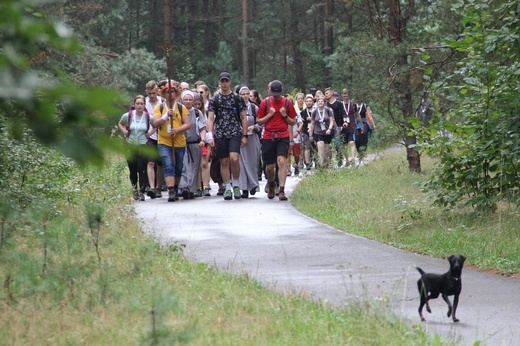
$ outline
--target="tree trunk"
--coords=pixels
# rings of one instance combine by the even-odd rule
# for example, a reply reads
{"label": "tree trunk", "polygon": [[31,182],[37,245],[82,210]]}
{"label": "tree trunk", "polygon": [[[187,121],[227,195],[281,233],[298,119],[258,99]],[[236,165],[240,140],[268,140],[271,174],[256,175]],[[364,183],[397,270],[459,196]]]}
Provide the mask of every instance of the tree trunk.
{"label": "tree trunk", "polygon": [[305,70],[304,63],[302,57],[303,55],[300,49],[300,43],[302,39],[300,30],[299,29],[299,19],[302,15],[300,10],[302,7],[297,0],[290,0],[289,7],[291,15],[289,21],[290,25],[289,26],[290,32],[289,36],[291,52],[293,57],[293,62],[295,77],[295,82],[297,87],[301,90],[305,92],[306,88],[305,81],[306,81],[305,74]]}
{"label": "tree trunk", "polygon": [[250,77],[249,70],[250,72],[249,61],[248,36],[248,29],[247,27],[249,19],[249,11],[248,0],[242,0],[242,38],[241,42],[242,48],[242,67],[243,81],[246,85],[250,85]]}
{"label": "tree trunk", "polygon": [[[333,51],[333,32],[332,19],[331,19],[333,11],[333,4],[332,0],[325,0],[324,4],[323,27],[323,52],[326,57],[332,55]],[[325,82],[328,87],[330,85],[331,73],[330,68],[326,66],[325,71]]]}
{"label": "tree trunk", "polygon": [[[401,67],[402,72],[399,77],[393,79],[391,87],[398,92],[398,96],[401,100],[396,104],[402,113],[404,132],[404,140],[407,150],[407,158],[410,172],[421,173],[421,168],[420,153],[415,150],[415,145],[417,144],[417,140],[415,136],[409,135],[409,126],[408,119],[414,116],[411,82],[412,74],[408,67],[408,54],[404,48],[402,54],[397,64]],[[390,40],[396,46],[402,45],[405,40],[407,29],[407,18],[403,15],[399,0],[389,0],[389,22]],[[414,5],[414,1],[410,0],[407,10],[409,15]]]}

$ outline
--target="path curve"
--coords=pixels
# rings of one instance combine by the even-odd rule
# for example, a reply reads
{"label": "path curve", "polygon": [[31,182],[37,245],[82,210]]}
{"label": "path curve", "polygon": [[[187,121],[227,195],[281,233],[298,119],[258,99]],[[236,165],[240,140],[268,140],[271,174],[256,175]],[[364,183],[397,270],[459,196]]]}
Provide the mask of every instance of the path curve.
{"label": "path curve", "polygon": [[[353,300],[368,300],[380,302],[391,307],[397,315],[411,323],[419,323],[429,334],[439,334],[446,339],[461,345],[470,345],[479,340],[488,345],[520,345],[520,280],[481,272],[465,268],[462,277],[463,288],[457,313],[460,323],[454,323],[446,316],[447,308],[441,297],[431,302],[432,314],[425,312],[426,322],[420,322],[417,310],[419,303],[416,281],[419,277],[414,267],[419,266],[428,272],[445,272],[449,266],[447,261],[407,252],[370,240],[343,232],[318,222],[298,212],[290,202],[290,196],[300,178],[288,177],[286,191],[289,197],[289,202],[268,199],[263,191],[265,180],[261,185],[262,191],[246,200],[225,201],[219,196],[169,203],[164,198],[135,203],[136,214],[142,221],[144,230],[153,234],[164,242],[178,241],[186,244],[185,254],[191,260],[209,264],[219,270],[238,275],[247,274],[268,287],[286,292],[305,293],[320,301],[326,301],[336,307],[341,307]],[[214,195],[217,186],[212,186]]]}

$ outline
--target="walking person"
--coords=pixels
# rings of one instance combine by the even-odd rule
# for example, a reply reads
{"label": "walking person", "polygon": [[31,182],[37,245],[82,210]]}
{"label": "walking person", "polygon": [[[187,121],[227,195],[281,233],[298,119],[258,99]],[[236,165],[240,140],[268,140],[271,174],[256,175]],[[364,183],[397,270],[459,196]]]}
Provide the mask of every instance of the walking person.
{"label": "walking person", "polygon": [[[195,193],[197,197],[207,197],[211,196],[210,191],[210,163],[211,149],[208,142],[207,138],[205,138],[205,143],[201,150],[202,152],[201,166],[200,168],[198,182],[202,183],[201,184],[199,189]],[[203,100],[203,96],[199,93],[194,93],[193,107],[198,109],[203,115],[207,127],[207,114],[204,105]]]}
{"label": "walking person", "polygon": [[311,118],[311,123],[309,131],[309,140],[316,142],[318,151],[318,165],[322,168],[328,167],[330,163],[330,144],[332,140],[332,132],[334,124],[334,118],[333,111],[329,108],[325,106],[325,100],[324,96],[318,96],[317,103],[316,101],[317,107],[312,113]]}
{"label": "walking person", "polygon": [[[149,139],[149,144],[157,150],[157,155],[149,158],[147,167],[147,171],[149,186],[147,194],[151,199],[163,197],[161,192],[164,173],[163,170],[162,161],[158,153],[157,144],[158,136],[155,128]],[[155,106],[162,104],[163,100],[159,93],[159,92],[156,80],[151,80],[146,84],[145,89],[147,95],[145,106],[149,114],[153,116]]]}
{"label": "walking person", "polygon": [[305,108],[300,112],[300,116],[302,120],[302,125],[300,133],[301,137],[301,144],[303,160],[306,169],[308,170],[312,168],[313,153],[317,151],[317,148],[315,147],[315,143],[310,141],[309,136],[309,131],[310,125],[312,118],[311,116],[313,111],[314,103],[314,97],[310,94],[305,95]]}
{"label": "walking person", "polygon": [[[325,91],[326,106],[332,109],[334,116],[334,124],[332,132],[332,141],[335,151],[338,167],[341,167],[343,164],[343,155],[341,146],[342,142],[341,127],[342,122],[343,124],[344,112],[341,101],[337,100],[334,95],[335,93],[332,88],[326,88]],[[340,123],[339,128],[337,127]]]}
{"label": "walking person", "polygon": [[296,112],[293,103],[289,100],[282,96],[283,92],[283,84],[278,80],[273,80],[269,85],[269,97],[265,98],[260,104],[257,116],[257,121],[259,125],[264,126],[262,146],[262,152],[266,169],[266,173],[268,180],[268,199],[274,199],[276,192],[275,169],[278,165],[279,201],[288,201],[284,190],[287,173],[287,167],[286,162],[292,136],[292,127],[296,121]]}
{"label": "walking person", "polygon": [[[362,121],[358,111],[357,105],[353,102],[349,100],[349,95],[347,89],[342,89],[342,106],[344,109],[344,118],[342,124],[342,131],[343,141],[345,145],[345,156],[347,159],[347,164],[354,164],[356,155],[355,133],[357,127],[355,122],[362,123]],[[360,135],[362,130],[360,128]],[[350,159],[349,156],[349,150],[350,152]]]}
{"label": "walking person", "polygon": [[130,173],[130,180],[133,190],[133,196],[134,200],[146,201],[144,195],[147,177],[146,170],[148,158],[144,155],[143,150],[147,145],[150,135],[155,131],[153,119],[145,108],[145,96],[139,95],[134,98],[133,105],[127,113],[123,114],[118,124],[120,131],[124,134],[126,142],[130,149],[127,155],[127,163]]}
{"label": "walking person", "polygon": [[[182,176],[180,182],[179,187],[182,192],[183,199],[193,199],[198,188],[199,184],[199,178],[202,156],[202,149],[205,145],[206,129],[206,120],[202,112],[193,106],[194,98],[194,93],[188,90],[182,92],[181,97],[184,106],[188,109],[190,122],[190,128],[185,132],[186,142],[187,142],[183,165]],[[202,197],[201,193],[198,197]]]}
{"label": "walking person", "polygon": [[220,160],[220,170],[224,185],[225,190],[224,195],[225,200],[237,199],[241,199],[241,192],[239,187],[240,169],[239,159],[240,155],[240,148],[247,146],[248,142],[246,109],[244,100],[232,92],[231,87],[231,76],[226,72],[222,72],[219,76],[220,91],[210,99],[208,110],[208,130],[207,137],[211,146],[216,149],[216,158]]}
{"label": "walking person", "polygon": [[250,101],[250,91],[248,87],[244,86],[239,88],[239,94],[243,99],[246,106],[246,110],[248,126],[248,146],[240,148],[240,171],[239,186],[242,191],[241,198],[248,198],[249,194],[253,195],[259,190],[258,169],[258,163],[261,151],[260,136],[262,130],[261,126],[257,124],[257,115],[258,107]]}
{"label": "walking person", "polygon": [[361,161],[365,155],[367,148],[369,137],[374,128],[377,128],[373,119],[372,113],[369,107],[363,101],[362,97],[360,101],[356,103],[361,121],[356,124],[357,125],[356,129],[355,142],[359,160]]}
{"label": "walking person", "polygon": [[178,198],[178,188],[182,174],[184,156],[186,148],[186,140],[184,134],[191,127],[190,122],[189,113],[186,107],[176,101],[179,97],[177,87],[179,84],[173,81],[164,85],[162,89],[166,100],[163,104],[155,107],[154,112],[154,123],[158,130],[158,145],[159,153],[163,163],[164,171],[164,177],[168,191],[168,202],[175,202]]}

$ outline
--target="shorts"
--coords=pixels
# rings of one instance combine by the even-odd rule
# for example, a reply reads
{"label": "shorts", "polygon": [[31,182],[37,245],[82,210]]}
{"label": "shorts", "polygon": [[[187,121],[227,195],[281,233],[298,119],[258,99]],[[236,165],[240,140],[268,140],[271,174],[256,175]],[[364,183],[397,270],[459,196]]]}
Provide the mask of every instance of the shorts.
{"label": "shorts", "polygon": [[266,165],[268,165],[276,163],[278,157],[287,157],[289,150],[290,142],[288,137],[286,138],[281,138],[268,140],[264,139],[262,143],[262,150],[263,160]]}
{"label": "shorts", "polygon": [[202,156],[208,156],[209,152],[209,146],[210,145],[206,144],[202,147]]}
{"label": "shorts", "polygon": [[355,140],[354,135],[356,130],[357,129],[353,128],[342,129],[343,143],[355,142],[353,141]]}
{"label": "shorts", "polygon": [[313,140],[317,143],[321,141],[322,141],[327,144],[330,144],[332,140],[332,135],[324,135],[314,134]]}
{"label": "shorts", "polygon": [[175,166],[173,162],[172,148],[169,146],[163,144],[159,144],[158,146],[164,169],[164,177],[171,177],[169,176],[181,177],[182,175],[183,163],[186,147],[175,147]]}
{"label": "shorts", "polygon": [[293,156],[298,158],[300,157],[301,149],[301,144],[299,143],[294,143],[294,145],[293,146],[289,148],[289,154]]}
{"label": "shorts", "polygon": [[148,144],[149,144],[151,148],[157,148],[157,155],[152,156],[148,157],[148,162],[153,162],[157,165],[162,167],[162,160],[159,154],[158,149],[158,145],[157,140],[150,138],[149,137]]}
{"label": "shorts", "polygon": [[215,138],[214,140],[216,151],[216,158],[220,159],[229,157],[229,153],[233,152],[240,153],[241,144],[242,136],[238,136],[230,138]]}

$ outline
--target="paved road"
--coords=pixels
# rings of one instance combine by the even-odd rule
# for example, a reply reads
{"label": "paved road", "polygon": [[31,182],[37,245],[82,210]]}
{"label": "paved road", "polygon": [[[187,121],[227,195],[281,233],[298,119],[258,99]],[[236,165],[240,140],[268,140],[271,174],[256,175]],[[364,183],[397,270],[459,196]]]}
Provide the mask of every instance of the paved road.
{"label": "paved road", "polygon": [[300,214],[290,203],[290,194],[298,182],[299,178],[289,177],[286,189],[289,196],[289,202],[268,199],[263,190],[247,200],[224,201],[220,196],[168,203],[165,198],[135,203],[137,213],[144,223],[144,228],[166,242],[179,241],[186,244],[185,254],[192,260],[207,263],[220,270],[236,274],[247,274],[269,287],[283,291],[306,294],[320,301],[326,301],[339,308],[352,301],[367,300],[390,306],[399,317],[412,323],[419,323],[428,333],[441,335],[446,339],[461,345],[470,345],[479,340],[488,345],[520,345],[520,280],[511,278],[487,274],[465,268],[462,277],[463,288],[457,316],[461,322],[456,324],[446,317],[447,307],[441,298],[431,301],[432,314],[425,312],[426,322],[420,322],[417,310],[419,301],[416,283],[419,276],[414,267],[419,266],[428,272],[445,272],[448,268],[448,262],[399,250],[364,238],[344,233]]}

